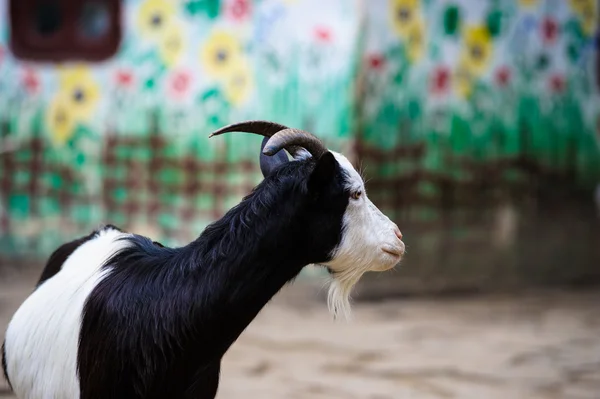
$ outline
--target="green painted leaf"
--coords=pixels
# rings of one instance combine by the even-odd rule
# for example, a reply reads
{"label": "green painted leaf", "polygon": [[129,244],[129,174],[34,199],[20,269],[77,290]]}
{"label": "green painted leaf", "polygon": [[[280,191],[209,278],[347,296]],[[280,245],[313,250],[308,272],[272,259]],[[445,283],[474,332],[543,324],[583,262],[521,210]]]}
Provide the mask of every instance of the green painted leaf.
{"label": "green painted leaf", "polygon": [[496,9],[491,11],[488,15],[486,20],[487,26],[491,36],[495,38],[499,36],[501,32],[502,24],[502,12]]}
{"label": "green painted leaf", "polygon": [[459,8],[455,5],[451,5],[446,8],[443,18],[444,30],[446,34],[451,36],[456,34],[459,30],[461,21],[461,17]]}

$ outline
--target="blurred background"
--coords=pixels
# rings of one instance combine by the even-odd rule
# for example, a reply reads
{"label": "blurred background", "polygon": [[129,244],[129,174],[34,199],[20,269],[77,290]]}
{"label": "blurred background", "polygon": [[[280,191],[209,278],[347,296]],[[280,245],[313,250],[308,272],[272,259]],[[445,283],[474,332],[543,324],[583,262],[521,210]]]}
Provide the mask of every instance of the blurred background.
{"label": "blurred background", "polygon": [[[369,197],[401,227],[408,252],[402,265],[393,272],[365,276],[355,292],[355,320],[350,324],[333,323],[325,311],[322,269],[307,268],[294,286],[286,288],[259,316],[226,356],[219,398],[600,398],[600,70],[599,1],[589,0],[0,0],[0,329],[30,292],[49,254],[63,242],[88,233],[102,223],[111,223],[169,245],[184,245],[236,203],[262,178],[257,164],[261,138],[242,134],[207,139],[213,129],[246,119],[265,119],[314,132],[332,149],[345,153],[366,176]],[[0,379],[0,397],[9,395]]]}

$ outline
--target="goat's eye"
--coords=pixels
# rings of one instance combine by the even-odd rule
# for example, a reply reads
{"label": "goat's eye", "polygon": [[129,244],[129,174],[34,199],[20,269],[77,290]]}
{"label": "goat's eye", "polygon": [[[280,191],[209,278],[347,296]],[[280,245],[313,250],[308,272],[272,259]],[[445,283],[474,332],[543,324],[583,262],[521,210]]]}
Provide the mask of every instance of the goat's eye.
{"label": "goat's eye", "polygon": [[352,199],[357,200],[361,197],[362,193],[362,191],[360,190],[356,190],[358,191],[354,191],[351,195]]}

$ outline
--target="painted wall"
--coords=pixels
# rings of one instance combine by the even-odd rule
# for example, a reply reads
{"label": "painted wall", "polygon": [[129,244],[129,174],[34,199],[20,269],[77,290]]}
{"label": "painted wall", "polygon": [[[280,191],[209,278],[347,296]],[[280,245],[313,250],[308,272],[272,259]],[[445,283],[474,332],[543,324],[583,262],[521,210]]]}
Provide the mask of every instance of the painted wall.
{"label": "painted wall", "polygon": [[260,138],[242,135],[207,139],[210,130],[241,119],[269,119],[310,130],[323,137],[332,148],[357,152],[370,179],[369,193],[394,218],[419,205],[414,217],[422,221],[438,217],[434,210],[447,198],[443,188],[452,185],[474,199],[482,180],[513,191],[526,190],[532,182],[559,178],[588,190],[600,181],[600,104],[595,69],[598,5],[594,0],[548,1],[404,0],[333,1],[299,0],[181,0],[128,0],[124,2],[124,39],[115,58],[95,65],[43,65],[20,62],[9,54],[6,0],[0,2],[0,255],[47,255],[62,241],[84,233],[99,223],[110,221],[172,245],[187,241],[241,198],[260,178],[256,162]]}

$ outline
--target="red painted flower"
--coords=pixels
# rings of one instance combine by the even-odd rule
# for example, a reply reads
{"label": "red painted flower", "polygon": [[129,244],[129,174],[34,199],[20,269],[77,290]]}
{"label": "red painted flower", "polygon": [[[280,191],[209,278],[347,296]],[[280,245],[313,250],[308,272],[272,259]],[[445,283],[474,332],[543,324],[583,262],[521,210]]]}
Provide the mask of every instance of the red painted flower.
{"label": "red painted flower", "polygon": [[551,91],[555,93],[560,93],[564,91],[566,87],[566,83],[564,78],[562,75],[556,74],[550,77],[549,83]]}
{"label": "red painted flower", "polygon": [[178,71],[171,76],[169,84],[169,90],[172,96],[175,97],[180,98],[184,96],[188,93],[192,80],[192,75],[185,71]]}
{"label": "red painted flower", "polygon": [[238,21],[244,20],[249,16],[250,12],[250,4],[249,0],[233,0],[229,8],[229,12],[232,18]]}
{"label": "red painted flower", "polygon": [[333,37],[331,30],[327,27],[321,26],[319,26],[315,28],[314,33],[315,36],[318,41],[323,42],[331,42],[332,40],[332,35]]}
{"label": "red painted flower", "polygon": [[382,69],[384,65],[386,60],[385,59],[381,54],[372,54],[367,57],[368,66],[372,69],[374,70],[378,70]]}
{"label": "red painted flower", "polygon": [[116,74],[116,81],[118,85],[123,87],[130,88],[133,84],[133,75],[131,71],[125,70],[118,70]]}
{"label": "red painted flower", "polygon": [[510,81],[511,77],[511,72],[509,68],[505,66],[502,66],[497,69],[495,73],[495,81],[497,85],[503,87],[507,86]]}
{"label": "red painted flower", "polygon": [[440,66],[435,69],[431,77],[430,87],[430,91],[435,94],[441,94],[445,93],[448,89],[450,85],[450,72],[448,68],[444,66]]}
{"label": "red painted flower", "polygon": [[28,68],[23,71],[22,82],[26,89],[29,94],[33,94],[37,93],[40,85],[39,79],[35,70]]}
{"label": "red painted flower", "polygon": [[557,21],[551,18],[545,18],[541,24],[541,31],[543,39],[546,44],[552,44],[555,42],[558,35],[558,26]]}

